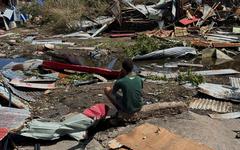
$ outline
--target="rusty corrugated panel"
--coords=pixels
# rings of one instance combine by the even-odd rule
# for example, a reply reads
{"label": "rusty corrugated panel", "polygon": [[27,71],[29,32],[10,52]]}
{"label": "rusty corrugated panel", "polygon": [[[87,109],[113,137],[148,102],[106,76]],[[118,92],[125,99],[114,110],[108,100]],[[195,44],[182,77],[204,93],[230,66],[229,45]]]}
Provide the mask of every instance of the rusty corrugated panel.
{"label": "rusty corrugated panel", "polygon": [[232,112],[232,103],[228,102],[221,101],[209,99],[202,99],[204,98],[200,99],[197,98],[192,100],[189,106],[189,108],[194,109],[205,110],[209,110],[217,112]]}
{"label": "rusty corrugated panel", "polygon": [[191,43],[191,45],[201,47],[207,47],[205,48],[210,47],[220,48],[233,47],[240,47],[240,43],[236,43],[224,42],[216,42],[201,40],[192,40]]}
{"label": "rusty corrugated panel", "polygon": [[0,107],[0,128],[8,128],[10,130],[17,130],[25,123],[25,119],[29,118],[30,116],[30,112],[28,110],[22,109],[18,109],[7,107]]}
{"label": "rusty corrugated panel", "polygon": [[229,78],[230,80],[231,86],[238,89],[240,88],[240,78],[231,77]]}

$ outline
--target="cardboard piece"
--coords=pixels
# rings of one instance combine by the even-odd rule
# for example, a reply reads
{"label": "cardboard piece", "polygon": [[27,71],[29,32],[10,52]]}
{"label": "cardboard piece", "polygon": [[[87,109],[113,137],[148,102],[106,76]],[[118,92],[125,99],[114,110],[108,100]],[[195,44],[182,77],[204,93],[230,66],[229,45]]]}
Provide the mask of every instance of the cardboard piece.
{"label": "cardboard piece", "polygon": [[212,149],[204,145],[182,137],[178,135],[174,134],[167,130],[167,129],[152,125],[153,124],[151,124],[146,123],[139,126],[134,129],[129,133],[121,135],[117,137],[113,140],[109,142],[109,146],[111,149],[115,149],[119,148],[123,146],[130,148],[128,149],[137,150],[141,150],[139,149],[148,150],[212,150]]}

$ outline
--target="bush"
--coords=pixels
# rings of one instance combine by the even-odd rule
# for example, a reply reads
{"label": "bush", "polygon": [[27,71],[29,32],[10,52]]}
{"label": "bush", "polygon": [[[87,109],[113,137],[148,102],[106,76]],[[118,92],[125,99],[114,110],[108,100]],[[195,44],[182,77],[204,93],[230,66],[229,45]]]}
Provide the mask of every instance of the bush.
{"label": "bush", "polygon": [[194,86],[198,86],[200,84],[204,82],[204,77],[201,75],[193,73],[191,69],[190,68],[187,72],[181,73],[179,74],[178,78],[178,82],[181,83],[190,83]]}
{"label": "bush", "polygon": [[155,37],[149,37],[145,35],[139,35],[136,40],[136,43],[125,50],[126,54],[130,57],[132,57],[138,55],[143,55],[154,51],[177,46],[182,46],[183,44],[182,42],[178,41],[172,41]]}

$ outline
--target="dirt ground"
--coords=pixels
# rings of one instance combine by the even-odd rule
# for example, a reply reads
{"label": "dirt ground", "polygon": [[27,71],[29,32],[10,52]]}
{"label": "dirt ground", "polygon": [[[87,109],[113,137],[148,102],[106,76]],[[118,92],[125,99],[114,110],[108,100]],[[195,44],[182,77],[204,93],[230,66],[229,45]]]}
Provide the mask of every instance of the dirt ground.
{"label": "dirt ground", "polygon": [[[240,121],[236,119],[230,120],[215,120],[208,117],[208,111],[201,112],[201,115],[189,112],[187,108],[184,112],[176,110],[173,110],[177,112],[173,115],[171,110],[163,111],[161,116],[151,116],[146,119],[139,120],[134,124],[130,123],[124,124],[120,124],[116,127],[100,124],[99,129],[91,129],[92,134],[88,140],[79,143],[66,137],[51,142],[47,141],[37,141],[41,145],[41,149],[46,150],[66,150],[83,149],[96,150],[107,149],[107,142],[120,134],[128,132],[138,125],[147,122],[166,128],[173,132],[182,136],[207,145],[212,148],[218,150],[238,150],[240,145],[240,141],[235,138],[235,132],[232,130],[240,130]],[[81,112],[85,109],[97,103],[104,103],[113,108],[104,94],[103,89],[107,86],[112,86],[114,82],[113,79],[106,83],[98,83],[76,87],[72,85],[60,86],[56,89],[37,97],[35,102],[30,103],[32,115],[32,117],[39,117],[48,119],[58,121],[65,115],[75,112]],[[109,56],[104,56],[100,59],[89,62],[86,60],[89,60],[88,51],[72,50],[65,46],[55,50],[55,55],[50,55],[41,47],[37,46],[33,46],[25,42],[21,42],[25,37],[31,33],[40,31],[33,29],[24,30],[22,29],[15,29],[19,34],[15,35],[10,38],[1,39],[0,44],[1,53],[6,55],[3,57],[23,57],[27,59],[35,58],[46,59],[53,59],[57,55],[61,57],[68,53],[73,54],[77,57],[80,56],[84,58],[85,63],[97,66],[105,66],[114,58],[122,58],[124,55],[124,49],[134,43],[130,38],[125,38],[115,39],[105,38],[97,40],[89,40],[85,41],[72,39],[64,39],[69,42],[77,42],[74,47],[91,46],[101,45],[101,48],[109,50]],[[163,102],[182,101],[188,104],[189,100],[198,95],[196,89],[187,89],[180,85],[174,81],[171,80],[167,81],[161,81],[161,83],[144,81],[143,96],[145,104],[149,104],[159,102]],[[206,78],[206,82],[225,84],[229,84],[229,76],[216,76]],[[26,144],[21,143],[17,143],[18,150],[32,150],[36,141],[31,141]],[[239,63],[230,63],[225,66],[218,66],[215,68],[234,68],[239,69]],[[47,36],[39,33],[37,38],[50,38]],[[39,55],[34,52],[40,51],[44,54]],[[151,62],[145,62],[148,66]],[[240,62],[236,59],[234,62]]]}
{"label": "dirt ground", "polygon": [[[43,96],[38,98],[37,102],[31,104],[34,116],[39,116],[56,120],[60,119],[64,115],[75,112],[81,112],[85,109],[97,103],[104,103],[112,107],[114,107],[109,102],[104,94],[103,89],[108,86],[112,86],[112,82],[108,83],[98,83],[94,84],[75,87],[74,86],[53,90],[48,94],[43,95]],[[146,82],[144,83],[143,94],[144,102],[149,104],[152,103],[160,102],[179,101],[183,101],[187,102],[193,96],[196,94],[196,91],[188,90],[181,86],[176,82],[170,82],[159,84],[155,84]]]}

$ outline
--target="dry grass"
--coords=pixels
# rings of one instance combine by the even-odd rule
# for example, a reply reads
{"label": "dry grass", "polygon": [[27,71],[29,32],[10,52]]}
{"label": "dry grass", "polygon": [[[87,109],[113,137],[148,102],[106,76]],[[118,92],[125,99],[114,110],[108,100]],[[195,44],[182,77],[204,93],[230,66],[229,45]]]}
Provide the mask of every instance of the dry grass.
{"label": "dry grass", "polygon": [[75,29],[68,28],[68,24],[75,21],[79,21],[86,16],[93,18],[97,16],[104,15],[106,11],[109,6],[107,2],[107,0],[45,0],[45,4],[42,7],[36,4],[33,4],[24,8],[26,12],[31,14],[34,16],[32,17],[38,16],[42,16],[41,23],[41,25],[46,25],[47,30],[52,31],[56,33],[61,33],[70,32]]}

